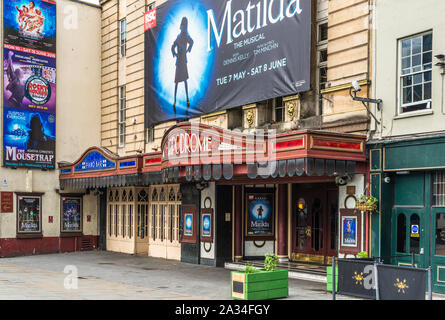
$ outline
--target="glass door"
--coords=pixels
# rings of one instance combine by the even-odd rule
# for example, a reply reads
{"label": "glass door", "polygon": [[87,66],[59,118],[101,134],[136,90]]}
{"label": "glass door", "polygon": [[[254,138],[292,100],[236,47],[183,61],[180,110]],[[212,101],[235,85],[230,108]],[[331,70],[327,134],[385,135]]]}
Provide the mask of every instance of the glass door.
{"label": "glass door", "polygon": [[445,293],[445,208],[432,208],[431,223],[432,228],[431,237],[431,262],[432,272],[433,290],[434,292]]}
{"label": "glass door", "polygon": [[416,267],[423,268],[425,267],[425,248],[426,235],[425,222],[423,218],[425,209],[401,208],[393,209],[393,232],[392,255],[400,257],[392,258],[393,263],[400,266],[412,266],[411,254],[414,253],[414,263]]}

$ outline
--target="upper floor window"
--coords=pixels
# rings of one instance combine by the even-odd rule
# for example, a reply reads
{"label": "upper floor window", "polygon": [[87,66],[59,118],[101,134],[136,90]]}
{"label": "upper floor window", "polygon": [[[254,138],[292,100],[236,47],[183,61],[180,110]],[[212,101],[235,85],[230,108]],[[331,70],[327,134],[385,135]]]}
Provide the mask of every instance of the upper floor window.
{"label": "upper floor window", "polygon": [[153,142],[154,140],[154,126],[150,126],[150,127],[146,129],[146,143]]}
{"label": "upper floor window", "polygon": [[321,22],[318,26],[318,43],[327,41],[328,39],[328,23],[326,22],[322,23]]}
{"label": "upper floor window", "polygon": [[126,54],[126,20],[125,18],[121,20],[120,21],[119,40],[119,46],[120,56],[121,58],[125,56]]}
{"label": "upper floor window", "polygon": [[125,145],[126,123],[126,88],[124,84],[123,86],[119,86],[118,91],[119,89],[119,104],[118,123],[119,146],[122,147]]}
{"label": "upper floor window", "polygon": [[431,109],[432,105],[432,32],[423,33],[423,34],[408,38],[399,41],[399,59],[400,105],[399,114],[426,109]]}
{"label": "upper floor window", "polygon": [[146,11],[149,11],[155,8],[155,2],[151,2],[147,4],[146,7]]}

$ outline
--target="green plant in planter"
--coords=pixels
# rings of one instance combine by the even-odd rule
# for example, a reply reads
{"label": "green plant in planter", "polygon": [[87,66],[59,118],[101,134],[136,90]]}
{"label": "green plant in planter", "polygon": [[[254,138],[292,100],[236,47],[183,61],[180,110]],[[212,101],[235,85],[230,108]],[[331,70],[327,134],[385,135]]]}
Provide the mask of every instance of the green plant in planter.
{"label": "green plant in planter", "polygon": [[233,299],[248,300],[257,300],[283,298],[289,296],[288,281],[288,269],[275,269],[279,262],[278,257],[274,254],[265,254],[264,268],[258,269],[248,264],[243,271],[231,271],[231,295]]}
{"label": "green plant in planter", "polygon": [[244,272],[247,274],[257,273],[260,272],[259,270],[252,265],[248,265],[250,264],[246,265]]}
{"label": "green plant in planter", "polygon": [[265,254],[264,269],[267,271],[274,271],[276,267],[279,262],[279,258],[274,254]]}
{"label": "green plant in planter", "polygon": [[366,251],[362,251],[357,254],[357,258],[366,258],[368,257],[368,253]]}

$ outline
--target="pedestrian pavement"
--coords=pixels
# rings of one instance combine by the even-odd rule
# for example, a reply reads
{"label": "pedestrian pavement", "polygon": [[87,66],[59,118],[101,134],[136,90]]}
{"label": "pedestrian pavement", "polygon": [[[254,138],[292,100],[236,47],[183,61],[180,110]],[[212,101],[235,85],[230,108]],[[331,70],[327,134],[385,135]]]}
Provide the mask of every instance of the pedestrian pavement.
{"label": "pedestrian pavement", "polygon": [[[0,259],[0,300],[143,300],[230,300],[230,270],[202,265],[198,265],[138,255],[133,255],[102,251],[82,252],[39,255]],[[285,300],[332,300],[332,294],[326,291],[326,284],[296,279],[289,279],[289,297]],[[338,300],[355,300],[354,298],[336,295]]]}

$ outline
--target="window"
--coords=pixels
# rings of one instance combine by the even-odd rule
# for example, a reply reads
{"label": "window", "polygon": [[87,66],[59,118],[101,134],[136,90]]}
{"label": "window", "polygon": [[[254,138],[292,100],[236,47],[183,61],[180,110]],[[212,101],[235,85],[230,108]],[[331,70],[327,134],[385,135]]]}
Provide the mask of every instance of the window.
{"label": "window", "polygon": [[406,219],[405,215],[402,213],[398,215],[397,220],[397,252],[404,253],[406,252]]}
{"label": "window", "polygon": [[154,140],[154,126],[152,126],[146,129],[146,143],[153,142]]}
{"label": "window", "polygon": [[120,56],[121,58],[125,56],[126,54],[126,20],[125,18],[121,20],[120,21],[119,40],[119,46]]}
{"label": "window", "polygon": [[[419,230],[420,226],[420,219],[419,215],[415,214],[412,214],[410,218],[410,231],[411,229],[410,236],[410,253],[412,253],[419,254],[420,250],[420,234]],[[417,230],[417,232],[413,232],[413,229]]]}
{"label": "window", "polygon": [[118,120],[119,140],[119,147],[123,147],[125,145],[126,125],[126,88],[124,84],[123,86],[119,86],[118,91],[119,89],[119,109]]}
{"label": "window", "polygon": [[82,197],[75,197],[63,196],[61,199],[61,232],[82,232]]}
{"label": "window", "polygon": [[27,195],[23,195],[17,194],[17,233],[36,233],[40,234],[42,232],[41,227],[41,215],[42,217],[41,208],[41,196]]}
{"label": "window", "polygon": [[146,7],[146,11],[149,11],[155,8],[155,2],[153,2],[149,3]]}
{"label": "window", "polygon": [[435,255],[444,256],[445,256],[445,213],[437,213],[436,218],[436,236],[435,251]]}
{"label": "window", "polygon": [[445,171],[439,171],[434,174],[433,181],[433,205],[436,206],[440,206],[444,207],[445,205]]}
{"label": "window", "polygon": [[319,98],[319,108],[321,108],[323,104],[323,100],[322,91],[327,88],[327,76],[328,70],[327,66],[328,56],[327,46],[328,38],[328,25],[327,21],[322,23],[319,23],[318,28],[317,56],[317,65],[318,67],[317,82]]}
{"label": "window", "polygon": [[430,32],[399,41],[399,70],[400,106],[399,113],[402,113],[427,109],[431,109],[432,105],[432,53],[432,33]]}
{"label": "window", "polygon": [[286,121],[285,120],[285,109],[282,97],[279,97],[272,100],[272,106],[274,114],[274,121],[277,123]]}
{"label": "window", "polygon": [[320,23],[318,27],[318,42],[323,42],[328,40],[328,23],[326,22],[322,22],[324,23]]}

